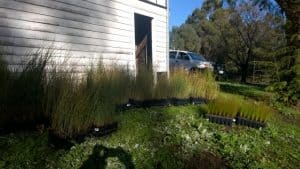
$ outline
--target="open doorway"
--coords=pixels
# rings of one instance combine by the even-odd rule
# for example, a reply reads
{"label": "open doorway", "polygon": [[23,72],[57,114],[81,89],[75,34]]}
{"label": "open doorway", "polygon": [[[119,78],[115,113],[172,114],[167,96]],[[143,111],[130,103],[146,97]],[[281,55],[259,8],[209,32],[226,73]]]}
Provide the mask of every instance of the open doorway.
{"label": "open doorway", "polygon": [[138,14],[134,14],[135,24],[135,40],[136,52],[136,56],[137,72],[144,70],[152,70],[152,23],[152,19],[153,18]]}

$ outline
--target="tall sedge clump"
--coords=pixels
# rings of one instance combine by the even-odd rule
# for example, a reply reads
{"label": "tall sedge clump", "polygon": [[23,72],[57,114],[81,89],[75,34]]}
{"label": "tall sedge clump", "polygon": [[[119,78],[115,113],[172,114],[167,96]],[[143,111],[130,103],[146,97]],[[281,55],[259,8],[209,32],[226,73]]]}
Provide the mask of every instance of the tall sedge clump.
{"label": "tall sedge clump", "polygon": [[3,55],[1,51],[0,54],[0,128],[5,123],[8,118],[7,108],[6,104],[7,98],[8,87],[10,82],[11,74],[8,69],[7,63],[3,60]]}
{"label": "tall sedge clump", "polygon": [[62,137],[73,137],[79,134],[86,133],[91,127],[100,127],[113,122],[116,120],[117,112],[116,107],[120,104],[124,103],[128,100],[130,93],[130,87],[132,83],[132,78],[129,74],[128,71],[114,67],[107,69],[101,64],[97,68],[93,68],[88,71],[86,76],[81,80],[78,80],[78,77],[74,77],[67,73],[63,78],[62,88],[59,91],[58,101],[56,102],[52,118],[52,128]]}
{"label": "tall sedge clump", "polygon": [[50,50],[44,51],[41,50],[33,54],[34,57],[27,62],[18,72],[10,72],[9,84],[5,90],[7,90],[6,95],[4,106],[5,111],[9,116],[7,120],[8,124],[12,126],[17,125],[23,125],[28,123],[33,124],[41,123],[47,118],[44,113],[43,106],[43,102],[45,95],[45,87],[47,83],[46,74],[46,67],[49,60],[52,54]]}
{"label": "tall sedge clump", "polygon": [[191,91],[190,96],[196,98],[205,98],[209,100],[215,99],[217,96],[219,92],[219,86],[215,80],[212,74],[212,72],[208,71],[204,71],[206,72],[198,72],[189,74],[188,79],[191,87]]}
{"label": "tall sedge clump", "polygon": [[146,69],[141,69],[143,70],[139,70],[133,84],[131,94],[133,99],[142,100],[148,100],[153,99],[154,87],[154,79],[153,72]]}
{"label": "tall sedge clump", "polygon": [[117,105],[127,102],[130,94],[130,87],[132,83],[132,78],[127,71],[123,69],[118,69],[116,66],[110,69],[106,69],[99,67],[98,70],[89,72],[87,79],[88,80],[87,85],[90,95],[90,103],[92,107],[91,114],[93,114],[95,119],[93,123],[96,126],[101,126],[108,123],[111,123],[116,115],[116,109]]}
{"label": "tall sedge clump", "polygon": [[188,73],[183,69],[177,69],[172,72],[171,71],[170,82],[170,95],[171,93],[172,97],[179,98],[188,98],[190,95],[191,88],[191,84],[188,77]]}
{"label": "tall sedge clump", "polygon": [[213,72],[209,71],[205,71],[207,72],[204,72],[204,76],[206,80],[204,81],[206,82],[205,85],[206,90],[205,91],[205,98],[209,99],[207,100],[212,100],[216,98],[218,96],[219,92],[219,86],[217,82],[215,80],[215,76],[214,78]]}
{"label": "tall sedge clump", "polygon": [[172,95],[170,89],[170,82],[168,78],[160,78],[159,80],[158,78],[156,85],[155,84],[154,97],[156,99],[167,99],[172,97]]}

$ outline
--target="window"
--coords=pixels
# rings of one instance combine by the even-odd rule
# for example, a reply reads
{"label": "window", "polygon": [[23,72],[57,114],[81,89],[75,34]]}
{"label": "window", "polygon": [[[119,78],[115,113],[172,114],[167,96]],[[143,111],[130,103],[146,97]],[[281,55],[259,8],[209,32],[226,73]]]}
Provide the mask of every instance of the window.
{"label": "window", "polygon": [[178,56],[178,59],[183,60],[190,60],[188,55],[186,53],[180,52]]}
{"label": "window", "polygon": [[177,52],[170,52],[170,56],[169,54],[170,59],[175,59],[176,57]]}
{"label": "window", "polygon": [[201,55],[194,53],[190,52],[189,54],[192,58],[193,60],[206,61],[206,59]]}
{"label": "window", "polygon": [[139,0],[141,1],[149,3],[160,7],[166,8],[167,6],[167,0]]}

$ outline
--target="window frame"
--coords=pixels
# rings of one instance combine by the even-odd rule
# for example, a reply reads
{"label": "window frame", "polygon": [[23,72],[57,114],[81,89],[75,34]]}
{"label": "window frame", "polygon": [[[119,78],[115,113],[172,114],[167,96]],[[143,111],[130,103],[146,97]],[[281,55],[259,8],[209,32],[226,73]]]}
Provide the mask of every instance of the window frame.
{"label": "window frame", "polygon": [[166,9],[167,9],[168,4],[166,3],[168,3],[167,0],[165,0],[165,5],[162,5],[158,4],[157,0],[154,0],[157,2],[153,2],[148,0],[138,0],[140,1],[154,5],[158,7],[160,7]]}
{"label": "window frame", "polygon": [[[186,61],[191,61],[191,59],[189,55],[187,53],[183,52],[179,52],[177,55],[177,59],[179,60]],[[188,56],[187,57],[187,59],[182,57],[182,55]],[[182,58],[184,59],[181,59]]]}

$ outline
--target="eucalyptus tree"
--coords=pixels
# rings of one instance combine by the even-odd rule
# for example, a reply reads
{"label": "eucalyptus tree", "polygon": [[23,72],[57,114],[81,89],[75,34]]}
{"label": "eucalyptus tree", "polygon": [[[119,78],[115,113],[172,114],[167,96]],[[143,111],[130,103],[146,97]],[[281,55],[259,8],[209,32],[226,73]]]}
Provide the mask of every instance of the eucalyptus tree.
{"label": "eucalyptus tree", "polygon": [[[277,10],[277,5],[284,14],[286,16],[287,20],[285,27],[285,31],[287,43],[287,47],[283,51],[286,51],[281,59],[281,64],[280,83],[275,83],[275,91],[280,91],[280,95],[282,95],[284,101],[300,104],[299,100],[300,94],[300,0],[249,0],[255,5],[259,5],[263,9],[273,9]],[[203,6],[208,13],[222,7],[227,4],[227,6],[234,6],[239,0],[207,0],[203,2]],[[282,50],[279,52],[282,56]],[[278,4],[274,4],[275,1]]]}

